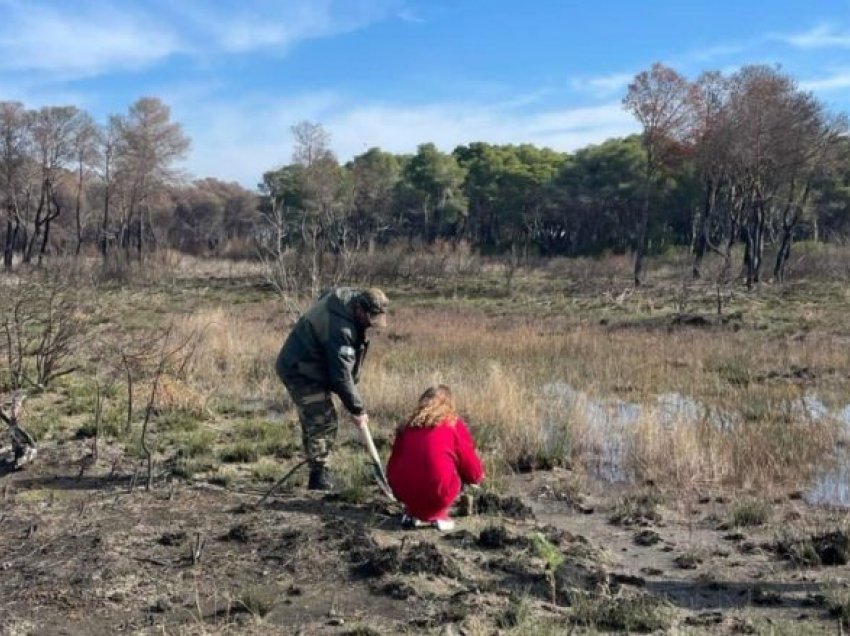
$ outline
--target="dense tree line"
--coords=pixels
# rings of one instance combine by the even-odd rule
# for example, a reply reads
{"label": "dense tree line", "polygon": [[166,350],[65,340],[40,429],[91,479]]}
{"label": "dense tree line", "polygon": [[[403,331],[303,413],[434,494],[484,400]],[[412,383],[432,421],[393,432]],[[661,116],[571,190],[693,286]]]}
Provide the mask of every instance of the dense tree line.
{"label": "dense tree line", "polygon": [[290,162],[264,174],[257,193],[209,178],[188,183],[173,166],[188,150],[189,141],[159,99],[145,97],[101,126],[75,107],[46,107],[32,112],[17,102],[0,102],[0,238],[7,268],[16,254],[27,263],[53,251],[79,254],[82,250],[141,257],[145,251],[163,245],[188,252],[263,255],[296,251],[315,285],[325,262],[396,241],[412,245],[463,241],[486,253],[577,255],[632,252],[635,256],[635,283],[641,282],[643,255],[685,245],[693,251],[693,276],[700,276],[705,255],[713,251],[729,262],[736,244],[743,245],[746,280],[751,285],[760,279],[766,244],[774,248],[773,276],[781,280],[795,239],[844,240],[850,231],[850,147],[845,116],[832,113],[781,70],[764,66],[747,66],[732,74],[705,73],[692,82],[659,63],[634,78],[622,103],[642,125],[642,133],[565,153],[528,145],[467,144],[445,152],[426,142],[408,156],[373,148],[342,164],[330,149],[330,137],[320,124],[303,121],[293,127],[294,149]]}
{"label": "dense tree line", "polygon": [[465,240],[484,251],[497,252],[520,249],[544,255],[595,255],[606,251],[635,253],[635,283],[641,282],[643,256],[677,245],[690,247],[694,253],[693,274],[699,278],[703,258],[711,250],[730,260],[735,244],[743,244],[746,281],[751,285],[759,281],[766,244],[775,246],[774,277],[781,281],[794,239],[844,239],[850,226],[850,147],[845,116],[830,113],[813,95],[800,89],[792,77],[773,67],[748,66],[729,76],[710,71],[691,83],[671,69],[658,64],[634,77],[623,102],[641,124],[642,134],[612,140],[568,154],[526,145],[468,144],[445,153],[426,142],[412,155],[395,155],[373,148],[342,166],[328,149],[328,137],[319,124],[303,123],[295,129],[296,149],[293,163],[263,175],[263,207],[277,219],[279,237],[335,253],[393,240]]}

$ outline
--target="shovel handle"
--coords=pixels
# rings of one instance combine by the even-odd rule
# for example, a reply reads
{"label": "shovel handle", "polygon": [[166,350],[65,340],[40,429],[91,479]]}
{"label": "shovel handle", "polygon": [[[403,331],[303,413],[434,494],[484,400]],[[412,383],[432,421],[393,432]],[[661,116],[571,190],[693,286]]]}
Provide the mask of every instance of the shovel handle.
{"label": "shovel handle", "polygon": [[379,456],[370,432],[368,424],[358,425],[364,443],[376,470],[381,490],[391,499],[395,500],[390,487]]}

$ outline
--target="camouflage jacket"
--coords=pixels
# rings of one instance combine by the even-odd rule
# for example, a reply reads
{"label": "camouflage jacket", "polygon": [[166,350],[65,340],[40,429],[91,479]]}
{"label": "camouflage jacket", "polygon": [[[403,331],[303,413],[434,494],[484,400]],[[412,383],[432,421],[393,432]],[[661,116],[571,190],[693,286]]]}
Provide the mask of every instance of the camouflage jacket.
{"label": "camouflage jacket", "polygon": [[349,288],[336,288],[324,293],[319,299],[298,321],[286,340],[277,358],[276,367],[277,374],[286,385],[297,384],[317,385],[338,395],[346,409],[357,416],[366,410],[356,386],[368,347],[364,329],[358,325],[354,313],[354,305],[359,291]]}

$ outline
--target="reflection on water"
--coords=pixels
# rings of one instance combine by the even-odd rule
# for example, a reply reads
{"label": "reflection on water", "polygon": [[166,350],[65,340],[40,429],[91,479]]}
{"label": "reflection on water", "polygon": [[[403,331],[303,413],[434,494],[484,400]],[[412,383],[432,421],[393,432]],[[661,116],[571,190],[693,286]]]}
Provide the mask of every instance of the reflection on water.
{"label": "reflection on water", "polygon": [[[545,407],[542,423],[547,445],[557,444],[565,425],[570,422],[584,427],[572,449],[595,476],[610,482],[631,482],[635,476],[628,466],[628,458],[632,448],[633,429],[640,421],[652,419],[667,430],[678,424],[707,422],[723,430],[729,430],[742,420],[739,414],[708,408],[689,396],[678,393],[666,393],[656,396],[653,402],[643,404],[614,398],[594,397],[563,382],[553,382],[545,385],[542,390]],[[850,507],[850,450],[845,449],[835,456],[835,461],[816,478],[807,492],[806,499],[813,504]],[[850,403],[838,409],[830,409],[816,394],[806,394],[791,406],[794,415],[812,421],[819,421],[829,417],[843,424],[850,434]]]}
{"label": "reflection on water", "polygon": [[814,478],[804,497],[806,501],[812,504],[843,508],[850,508],[850,451],[845,450],[837,453],[832,466]]}
{"label": "reflection on water", "polygon": [[652,416],[665,428],[670,428],[677,422],[696,422],[708,416],[706,409],[691,397],[676,393],[667,393],[656,396],[654,404],[644,404],[613,398],[595,398],[563,382],[553,382],[543,386],[544,403],[547,407],[543,420],[543,427],[548,441],[556,439],[559,431],[566,421],[582,421],[583,431],[574,450],[592,472],[599,478],[613,482],[632,482],[635,476],[627,466],[627,458],[630,451],[633,437],[631,433],[635,425],[646,417]]}
{"label": "reflection on water", "polygon": [[[825,463],[825,468],[816,475],[805,494],[805,500],[811,504],[842,508],[850,508],[850,449],[843,446],[836,449],[831,461]],[[850,434],[850,403],[831,413],[820,401],[815,398],[816,403],[843,426],[846,432]]]}

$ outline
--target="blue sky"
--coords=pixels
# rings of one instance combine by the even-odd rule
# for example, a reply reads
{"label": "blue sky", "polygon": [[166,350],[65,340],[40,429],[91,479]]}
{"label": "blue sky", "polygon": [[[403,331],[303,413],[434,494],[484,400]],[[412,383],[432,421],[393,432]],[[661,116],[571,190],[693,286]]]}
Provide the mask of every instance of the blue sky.
{"label": "blue sky", "polygon": [[290,162],[292,125],[304,119],[321,123],[331,135],[333,148],[343,162],[375,145],[393,152],[414,152],[416,145],[430,140],[446,151],[467,142],[530,143],[567,151],[635,131],[637,125],[619,105],[629,79],[659,60],[692,79],[705,69],[732,72],[747,63],[779,64],[834,110],[850,113],[850,0],[713,0],[523,0],[0,0],[0,100],[19,100],[29,107],[75,103],[103,122],[109,113],[123,113],[135,99],[151,94],[165,100],[194,143],[185,167],[194,177],[212,176],[254,187],[264,171]]}

